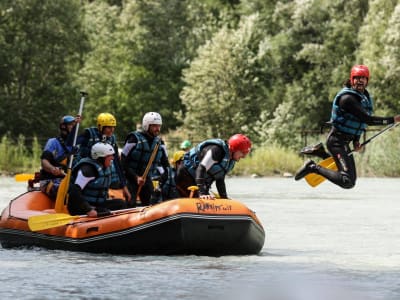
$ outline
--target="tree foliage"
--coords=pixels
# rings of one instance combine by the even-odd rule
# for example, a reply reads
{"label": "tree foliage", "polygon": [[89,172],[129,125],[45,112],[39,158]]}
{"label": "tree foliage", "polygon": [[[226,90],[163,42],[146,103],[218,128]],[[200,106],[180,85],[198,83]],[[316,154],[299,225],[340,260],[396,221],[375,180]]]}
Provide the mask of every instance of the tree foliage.
{"label": "tree foliage", "polygon": [[117,117],[117,133],[123,136],[133,129],[146,111],[159,111],[163,117],[163,133],[184,127],[197,139],[216,137],[226,138],[233,133],[242,132],[250,135],[255,144],[275,143],[285,147],[298,148],[301,142],[301,132],[305,130],[317,130],[330,116],[331,101],[347,77],[352,64],[365,63],[370,67],[371,75],[369,89],[376,100],[377,112],[391,115],[399,111],[400,27],[400,5],[398,0],[362,0],[358,1],[328,0],[265,1],[211,0],[204,1],[186,0],[106,0],[100,1],[64,0],[2,0],[0,6],[0,137],[10,131],[12,137],[37,135],[41,141],[56,133],[58,118],[66,114],[74,114],[78,108],[80,88],[90,93],[85,106],[83,126],[92,126],[99,112],[111,112]]}
{"label": "tree foliage", "polygon": [[38,134],[46,136],[53,135],[57,130],[58,119],[63,115],[72,113],[72,102],[79,96],[78,89],[74,84],[74,76],[82,65],[81,57],[85,49],[86,38],[82,30],[82,14],[79,1],[45,0],[5,0],[0,2],[0,115],[0,135],[10,132],[15,137],[22,134],[28,137]]}
{"label": "tree foliage", "polygon": [[185,86],[181,95],[182,101],[188,111],[183,122],[188,129],[196,133],[199,138],[215,137],[226,138],[237,132],[243,132],[256,137],[251,124],[257,119],[263,105],[263,89],[259,78],[260,70],[258,58],[258,47],[254,47],[260,37],[257,27],[257,16],[253,15],[244,19],[237,30],[222,28],[209,42],[199,49],[199,55],[184,73]]}

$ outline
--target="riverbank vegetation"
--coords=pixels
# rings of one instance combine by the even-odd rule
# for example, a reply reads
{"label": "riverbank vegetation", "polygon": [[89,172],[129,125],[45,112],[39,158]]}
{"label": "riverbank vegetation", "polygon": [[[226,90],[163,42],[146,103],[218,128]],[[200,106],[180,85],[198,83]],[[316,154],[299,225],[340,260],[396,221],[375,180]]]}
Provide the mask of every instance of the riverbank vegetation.
{"label": "riverbank vegetation", "polygon": [[[298,168],[302,165],[304,158],[294,151],[277,145],[265,145],[261,147],[255,147],[249,156],[237,163],[232,174],[238,176],[290,176],[294,174]],[[400,161],[399,157],[400,149],[400,135],[396,128],[387,133],[368,144],[364,152],[354,154],[356,161],[359,176],[394,177],[400,176]],[[0,144],[0,174],[7,175],[12,175],[18,173],[32,173],[40,170],[40,161],[41,147],[35,137],[31,145],[27,145],[24,137],[20,135],[16,143],[7,136],[2,136]],[[320,141],[324,140],[325,136],[319,136]],[[174,154],[171,151],[170,158]]]}

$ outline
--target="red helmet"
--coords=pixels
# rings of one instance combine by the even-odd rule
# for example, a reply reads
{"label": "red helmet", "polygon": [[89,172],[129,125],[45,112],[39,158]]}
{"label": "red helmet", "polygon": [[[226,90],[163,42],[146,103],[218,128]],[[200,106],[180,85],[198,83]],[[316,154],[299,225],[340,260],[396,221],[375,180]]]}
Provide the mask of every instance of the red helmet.
{"label": "red helmet", "polygon": [[232,136],[231,136],[228,141],[230,151],[233,152],[241,151],[242,152],[245,154],[247,154],[250,152],[251,148],[251,142],[249,138],[242,134],[236,134]]}
{"label": "red helmet", "polygon": [[357,76],[363,76],[367,78],[369,82],[369,76],[370,76],[368,67],[364,65],[354,65],[351,70],[350,77],[351,84],[353,84],[353,78]]}

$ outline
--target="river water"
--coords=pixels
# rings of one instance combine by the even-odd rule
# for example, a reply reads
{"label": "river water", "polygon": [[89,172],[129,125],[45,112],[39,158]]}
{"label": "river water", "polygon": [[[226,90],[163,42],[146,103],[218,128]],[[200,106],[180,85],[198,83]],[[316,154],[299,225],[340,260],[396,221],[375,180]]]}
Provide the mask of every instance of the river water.
{"label": "river water", "polygon": [[[228,178],[227,189],[230,197],[241,201],[257,213],[266,230],[266,244],[259,255],[214,257],[196,256],[125,256],[79,253],[39,249],[0,249],[0,299],[186,299],[301,300],[373,300],[377,299],[400,300],[400,179],[378,178],[361,178],[353,190],[344,190],[326,182],[315,188],[311,188],[303,181],[296,182],[291,178]],[[12,198],[25,191],[25,183],[16,183],[12,178],[2,177],[0,181],[0,208],[5,207]]]}

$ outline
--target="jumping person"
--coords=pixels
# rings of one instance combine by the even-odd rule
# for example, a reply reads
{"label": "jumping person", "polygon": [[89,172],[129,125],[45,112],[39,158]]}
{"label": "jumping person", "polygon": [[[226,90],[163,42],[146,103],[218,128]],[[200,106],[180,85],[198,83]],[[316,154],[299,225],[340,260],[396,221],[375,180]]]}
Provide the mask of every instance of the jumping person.
{"label": "jumping person", "polygon": [[74,130],[73,129],[77,122],[80,122],[80,116],[74,117],[69,115],[62,117],[59,124],[60,136],[51,138],[47,141],[41,156],[40,187],[41,191],[48,195],[52,200],[56,199],[58,189],[61,181],[64,177],[67,170],[68,163],[68,159],[72,151],[72,138]]}
{"label": "jumping person", "polygon": [[125,201],[121,199],[108,199],[108,190],[111,184],[112,171],[111,167],[115,152],[113,146],[107,143],[99,142],[91,146],[91,157],[82,158],[73,168],[71,181],[68,193],[68,210],[71,215],[80,215],[85,214],[91,217],[95,217],[107,215],[113,210],[123,209],[127,207]]}
{"label": "jumping person", "polygon": [[351,70],[349,79],[345,82],[344,88],[334,97],[330,122],[332,127],[327,138],[327,146],[338,168],[338,172],[316,164],[313,160],[308,160],[298,171],[295,176],[295,180],[299,180],[311,173],[319,174],[338,186],[347,189],[354,187],[357,179],[356,168],[354,159],[351,154],[350,144],[352,141],[354,151],[360,151],[362,148],[359,141],[361,135],[365,130],[368,125],[384,125],[400,122],[400,114],[393,117],[384,117],[372,116],[373,112],[373,101],[366,88],[369,82],[370,76],[368,67],[364,65],[354,65]]}
{"label": "jumping person", "polygon": [[221,139],[211,139],[203,141],[195,147],[191,149],[185,154],[183,163],[178,170],[176,180],[177,189],[182,197],[189,197],[191,192],[187,190],[191,186],[196,186],[200,189],[194,193],[194,197],[199,197],[203,199],[214,199],[215,197],[210,194],[210,188],[213,182],[215,181],[220,198],[228,198],[225,183],[225,177],[234,167],[236,162],[247,156],[251,149],[251,142],[249,138],[242,134],[235,134],[229,138],[227,142]]}
{"label": "jumping person", "polygon": [[[144,115],[142,122],[142,130],[138,130],[134,132],[129,133],[125,141],[121,156],[123,169],[124,169],[132,199],[130,206],[136,206],[136,200],[140,201],[142,205],[154,204],[150,201],[154,191],[154,187],[151,178],[158,177],[168,176],[167,170],[169,167],[168,154],[164,143],[159,136],[162,124],[162,119],[160,114],[156,112],[149,112]],[[149,168],[145,178],[144,174],[147,167]],[[152,162],[150,160],[154,152],[154,158]],[[139,196],[136,192],[140,189]]]}

